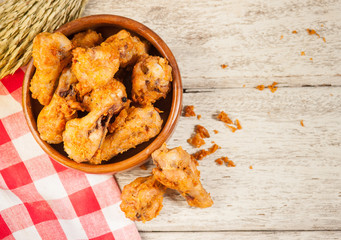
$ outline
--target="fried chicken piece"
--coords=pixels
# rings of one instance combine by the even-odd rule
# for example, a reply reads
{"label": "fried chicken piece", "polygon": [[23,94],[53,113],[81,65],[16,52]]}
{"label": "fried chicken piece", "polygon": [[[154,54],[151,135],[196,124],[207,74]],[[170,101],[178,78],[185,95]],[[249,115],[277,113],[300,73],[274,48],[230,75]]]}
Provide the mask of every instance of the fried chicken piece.
{"label": "fried chicken piece", "polygon": [[153,170],[153,174],[157,180],[165,186],[172,189],[179,191],[181,195],[185,198],[190,206],[204,208],[212,206],[213,202],[211,198],[209,193],[206,192],[201,183],[199,178],[201,173],[197,170],[195,160],[185,151],[180,147],[168,150],[165,143],[161,148],[155,151],[152,155],[153,161],[156,166]]}
{"label": "fried chicken piece", "polygon": [[[119,81],[114,79],[114,80],[110,82],[106,85],[100,88],[98,88],[92,91],[90,95],[85,95],[83,101],[82,105],[84,106],[85,110],[89,112],[100,108],[105,108],[108,106],[106,105],[112,106],[112,107],[115,113],[122,109],[122,108],[127,101],[128,101],[125,86]],[[113,106],[114,102],[115,106]]]}
{"label": "fried chicken piece", "polygon": [[125,30],[122,30],[116,34],[111,36],[105,40],[105,42],[110,44],[111,46],[119,51],[119,55],[120,67],[125,67],[129,65],[134,64],[138,59],[140,57],[144,55],[147,55],[148,49],[148,45],[140,40],[139,38],[135,36],[133,38],[129,32]]}
{"label": "fried chicken piece", "polygon": [[120,205],[121,210],[125,213],[126,217],[134,221],[149,221],[156,217],[159,213],[162,208],[163,196],[167,187],[164,186],[155,179],[153,175],[146,177],[141,177],[137,178],[132,182],[123,188],[121,197],[122,201]]}
{"label": "fried chicken piece", "polygon": [[91,48],[86,49],[82,48],[77,48],[72,51],[73,57],[72,62],[72,70],[79,81],[76,87],[79,92],[81,97],[93,90],[101,87],[112,81],[115,74],[118,70],[119,66],[118,52],[107,43],[100,44],[102,45]]}
{"label": "fried chicken piece", "polygon": [[48,105],[53,95],[55,88],[57,84],[57,80],[64,67],[71,61],[71,55],[70,51],[72,48],[72,44],[70,40],[65,36],[61,33],[57,32],[55,33],[51,33],[43,32],[36,36],[33,42],[33,50],[32,54],[34,61],[34,66],[36,67],[36,71],[31,81],[30,86],[30,90],[32,93],[32,97],[36,99],[43,105]]}
{"label": "fried chicken piece", "polygon": [[170,89],[172,78],[172,69],[167,60],[163,58],[156,56],[149,56],[142,59],[134,66],[132,77],[132,97],[133,101],[137,102],[144,106],[150,104],[152,104],[156,101],[161,98],[165,98],[167,94]]}
{"label": "fried chicken piece", "polygon": [[37,127],[40,134],[41,139],[51,144],[56,144],[61,143],[63,139],[62,134],[65,128],[66,122],[72,119],[77,117],[77,110],[83,110],[80,104],[76,100],[76,93],[74,88],[77,81],[76,77],[73,74],[70,67],[68,67],[63,70],[59,80],[58,86],[49,104],[44,107],[39,114],[37,120]]}
{"label": "fried chicken piece", "polygon": [[[116,122],[116,128],[112,134],[107,135],[101,147],[96,154],[90,161],[90,163],[95,164],[99,164],[103,161],[109,160],[113,157],[120,153],[122,153],[144,142],[145,142],[154,137],[160,132],[162,124],[162,120],[158,112],[152,106],[148,106],[143,108],[138,108],[132,107],[127,110],[123,109],[120,114],[115,120],[120,122],[118,125]],[[128,113],[124,113],[125,110]]]}
{"label": "fried chicken piece", "polygon": [[74,36],[71,41],[74,48],[80,47],[85,48],[91,48],[96,46],[103,42],[103,39],[100,33],[98,33],[90,29],[86,30],[88,31],[81,32],[75,35]]}
{"label": "fried chicken piece", "polygon": [[112,115],[117,113],[123,108],[126,101],[126,94],[124,85],[115,80],[114,81],[99,89],[94,91],[91,95],[93,101],[89,103],[88,107],[91,111],[85,117],[78,119],[73,119],[67,122],[63,136],[65,150],[71,158],[77,162],[89,161],[101,146],[107,132],[107,127],[112,116]]}

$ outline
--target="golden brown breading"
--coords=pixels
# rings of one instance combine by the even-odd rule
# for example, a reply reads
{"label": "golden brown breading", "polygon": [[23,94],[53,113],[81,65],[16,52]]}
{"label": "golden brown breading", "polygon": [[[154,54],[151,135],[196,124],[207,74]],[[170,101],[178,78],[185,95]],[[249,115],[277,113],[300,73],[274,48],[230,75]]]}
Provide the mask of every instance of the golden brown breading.
{"label": "golden brown breading", "polygon": [[72,62],[72,70],[76,76],[79,81],[76,87],[79,92],[81,97],[88,93],[92,90],[103,86],[112,81],[115,74],[118,70],[119,66],[118,52],[107,43],[100,44],[102,45],[91,48],[86,49],[82,48],[77,48],[72,51],[73,57]]}
{"label": "golden brown breading", "polygon": [[44,107],[38,116],[37,123],[37,127],[40,134],[41,139],[48,142],[48,143],[55,144],[62,142],[62,134],[65,128],[65,125],[67,121],[78,116],[76,110],[82,110],[82,108],[76,100],[76,92],[74,91],[74,87],[77,81],[76,77],[72,74],[70,67],[64,69],[60,77],[58,86],[49,104]]}
{"label": "golden brown breading", "polygon": [[170,89],[172,78],[172,69],[167,60],[163,58],[155,56],[150,56],[141,59],[134,67],[132,78],[132,100],[144,106],[149,104],[153,104],[157,100],[161,98],[165,98],[167,94]]}
{"label": "golden brown breading", "polygon": [[[90,163],[95,164],[99,164],[103,161],[109,160],[118,154],[126,151],[137,146],[137,145],[147,141],[156,136],[160,132],[162,124],[162,120],[158,112],[151,106],[141,108],[136,108],[132,107],[127,110],[123,109],[118,117],[120,122],[113,133],[108,135],[105,139],[101,147],[96,154],[90,161]],[[122,115],[126,116],[123,123]],[[127,111],[127,114],[122,113],[123,111]]]}
{"label": "golden brown breading", "polygon": [[141,42],[139,38],[135,36],[131,36],[129,32],[125,30],[122,30],[116,34],[111,36],[104,41],[108,43],[111,45],[111,46],[119,51],[119,54],[120,66],[124,68],[125,67],[129,65],[134,64],[138,59],[140,57],[147,54],[148,50],[148,46],[145,42]]}
{"label": "golden brown breading", "polygon": [[48,105],[53,95],[55,88],[57,84],[57,80],[62,70],[71,60],[71,55],[70,51],[72,47],[71,41],[65,36],[61,33],[58,32],[54,33],[49,33],[45,32],[37,35],[33,42],[33,50],[32,54],[34,61],[34,66],[36,67],[36,71],[31,81],[30,88],[31,93],[32,91],[32,97],[36,99],[43,105]]}
{"label": "golden brown breading", "polygon": [[102,43],[103,39],[100,33],[98,33],[90,29],[89,29],[86,31],[75,34],[71,41],[74,48],[80,47],[85,48],[91,48],[96,46]]}
{"label": "golden brown breading", "polygon": [[166,187],[164,186],[155,179],[154,176],[150,176],[146,177],[141,177],[137,178],[132,182],[123,188],[121,197],[122,201],[120,205],[121,210],[125,213],[126,217],[134,221],[149,221],[156,217],[159,213],[162,208],[163,194],[165,193]]}
{"label": "golden brown breading", "polygon": [[213,202],[210,196],[203,187],[200,181],[200,173],[197,169],[195,160],[184,150],[180,147],[168,150],[165,143],[161,148],[155,151],[152,155],[153,161],[156,166],[153,170],[153,174],[157,180],[165,186],[172,189],[179,191],[181,195],[185,198],[190,206],[204,208],[212,206]]}

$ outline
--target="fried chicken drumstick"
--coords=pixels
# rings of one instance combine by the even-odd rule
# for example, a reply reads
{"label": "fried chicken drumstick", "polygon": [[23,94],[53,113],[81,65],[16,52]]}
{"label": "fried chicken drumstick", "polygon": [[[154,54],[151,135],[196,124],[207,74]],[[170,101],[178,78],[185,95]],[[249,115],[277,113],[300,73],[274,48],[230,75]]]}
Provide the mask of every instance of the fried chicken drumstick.
{"label": "fried chicken drumstick", "polygon": [[64,69],[60,77],[59,81],[58,86],[49,104],[44,107],[38,116],[37,123],[37,127],[41,138],[49,143],[54,144],[61,143],[63,139],[62,134],[65,128],[66,122],[72,119],[77,117],[77,110],[83,110],[80,104],[76,100],[76,96],[75,85],[78,81],[71,71],[70,67]]}
{"label": "fried chicken drumstick", "polygon": [[162,204],[163,200],[163,194],[165,193],[166,187],[164,186],[155,179],[153,175],[146,177],[140,177],[136,179],[132,182],[123,188],[121,197],[122,201],[120,207],[123,212],[125,212],[126,217],[134,221],[149,221],[156,217],[159,213],[163,206]]}
{"label": "fried chicken drumstick", "polygon": [[157,180],[165,186],[172,189],[179,191],[182,196],[186,199],[189,205],[195,207],[204,208],[212,206],[213,202],[210,196],[203,187],[200,181],[200,172],[197,170],[195,160],[191,158],[191,155],[190,155],[180,147],[168,150],[165,143],[161,148],[155,151],[152,155],[153,161],[156,166],[153,170],[153,174]]}
{"label": "fried chicken drumstick", "polygon": [[37,35],[33,42],[33,50],[32,54],[34,61],[34,66],[36,67],[36,71],[31,81],[30,90],[32,93],[32,97],[36,99],[43,105],[48,105],[52,97],[56,86],[56,82],[59,76],[63,69],[71,60],[71,55],[70,51],[72,48],[72,44],[70,40],[60,32],[53,33],[49,33],[45,32]]}

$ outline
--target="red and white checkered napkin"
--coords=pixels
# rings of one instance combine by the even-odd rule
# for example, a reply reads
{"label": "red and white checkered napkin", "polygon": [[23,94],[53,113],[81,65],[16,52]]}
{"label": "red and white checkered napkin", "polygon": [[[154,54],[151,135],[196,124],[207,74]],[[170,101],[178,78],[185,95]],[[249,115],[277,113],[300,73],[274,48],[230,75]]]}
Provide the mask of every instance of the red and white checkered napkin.
{"label": "red and white checkered napkin", "polygon": [[35,141],[27,126],[21,106],[21,88],[24,75],[23,70],[18,70],[15,74],[0,80],[0,239],[103,239],[130,240],[141,239],[134,223],[126,218],[119,208],[121,194],[115,179],[111,176],[85,174],[65,167],[48,157]]}

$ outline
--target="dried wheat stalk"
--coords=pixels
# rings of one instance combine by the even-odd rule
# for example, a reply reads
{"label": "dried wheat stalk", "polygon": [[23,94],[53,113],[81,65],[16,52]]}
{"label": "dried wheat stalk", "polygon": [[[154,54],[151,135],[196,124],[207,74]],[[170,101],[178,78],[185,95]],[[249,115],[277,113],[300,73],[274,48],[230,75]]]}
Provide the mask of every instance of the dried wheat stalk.
{"label": "dried wheat stalk", "polygon": [[51,32],[53,31],[65,23],[77,18],[81,15],[87,1],[88,0],[7,0],[0,3],[0,79],[9,74],[13,74],[18,68],[28,63],[31,55],[33,39],[39,32]]}

